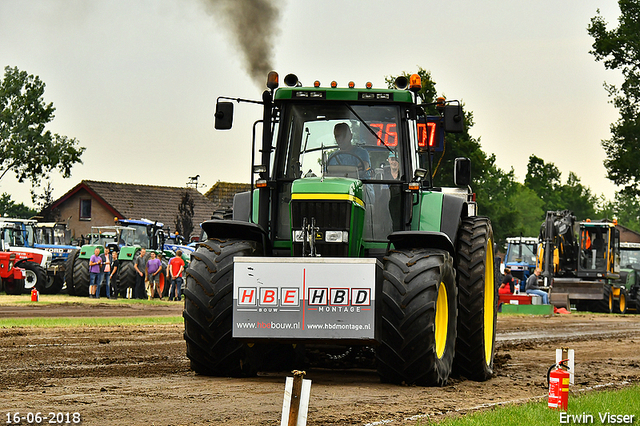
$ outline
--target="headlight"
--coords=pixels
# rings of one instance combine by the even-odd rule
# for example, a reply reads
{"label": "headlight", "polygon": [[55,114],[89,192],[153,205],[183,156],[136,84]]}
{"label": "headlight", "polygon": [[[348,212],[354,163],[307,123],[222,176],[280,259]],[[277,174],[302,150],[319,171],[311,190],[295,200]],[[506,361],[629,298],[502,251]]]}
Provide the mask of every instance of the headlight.
{"label": "headlight", "polygon": [[293,238],[294,242],[303,242],[304,236],[304,232],[301,230],[294,230],[293,234]]}
{"label": "headlight", "polygon": [[325,231],[325,241],[331,243],[347,243],[348,241],[348,231]]}

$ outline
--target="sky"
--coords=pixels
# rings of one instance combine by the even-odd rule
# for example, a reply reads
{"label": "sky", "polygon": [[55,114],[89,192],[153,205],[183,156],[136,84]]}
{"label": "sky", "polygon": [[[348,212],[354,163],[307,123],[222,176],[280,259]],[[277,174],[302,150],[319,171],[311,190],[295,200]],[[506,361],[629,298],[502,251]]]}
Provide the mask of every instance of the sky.
{"label": "sky", "polygon": [[[523,182],[530,154],[557,165],[565,182],[571,170],[596,194],[612,199],[616,188],[606,177],[601,140],[610,138],[609,127],[619,117],[602,85],[606,82],[619,85],[623,80],[619,71],[607,70],[589,54],[593,40],[585,29],[598,9],[611,28],[617,25],[619,10],[616,0],[514,0],[492,1],[460,0],[443,1],[421,0],[292,0],[275,2],[270,9],[259,6],[268,0],[0,0],[0,65],[14,67],[40,77],[46,85],[44,101],[53,103],[57,111],[47,130],[76,139],[87,149],[67,180],[52,174],[53,197],[59,198],[83,179],[181,187],[197,174],[203,193],[218,181],[250,182],[252,123],[261,118],[261,106],[236,103],[234,128],[226,132],[213,129],[213,114],[218,96],[259,100],[265,85],[260,69],[274,69],[282,77],[293,72],[306,86],[319,79],[326,86],[334,79],[343,87],[352,79],[361,88],[369,80],[376,87],[385,87],[384,77],[424,68],[430,71],[440,95],[461,100],[476,122],[470,131],[487,154],[496,154],[497,165],[507,172],[512,166],[519,181]],[[10,193],[14,201],[31,205],[29,183],[18,183],[9,173],[0,182],[0,192]],[[232,28],[249,40],[242,46]],[[266,58],[256,58],[256,50],[265,53]],[[256,13],[251,17],[241,5]]]}

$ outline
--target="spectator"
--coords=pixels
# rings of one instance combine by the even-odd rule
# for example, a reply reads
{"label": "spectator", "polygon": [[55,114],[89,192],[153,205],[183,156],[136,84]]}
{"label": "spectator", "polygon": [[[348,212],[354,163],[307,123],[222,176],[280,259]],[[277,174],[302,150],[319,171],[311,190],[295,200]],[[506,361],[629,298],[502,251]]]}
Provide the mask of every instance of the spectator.
{"label": "spectator", "polygon": [[540,268],[536,268],[533,275],[532,275],[527,279],[526,284],[525,290],[526,294],[538,295],[542,297],[542,304],[548,304],[548,294],[544,291],[539,288],[538,283],[538,278],[541,273]]}
{"label": "spectator", "polygon": [[386,180],[398,180],[400,177],[400,171],[398,157],[398,153],[394,151],[390,151],[387,160],[389,164],[389,167],[383,167],[383,178]]}
{"label": "spectator", "polygon": [[172,300],[179,301],[181,300],[181,289],[183,281],[182,276],[185,264],[182,258],[182,253],[181,249],[176,251],[176,256],[171,259],[169,263],[169,271],[171,283],[169,291],[169,300],[172,301]]}
{"label": "spectator", "polygon": [[510,287],[508,283],[503,282],[500,286],[498,292],[500,294],[512,294],[511,290],[510,292]]}
{"label": "spectator", "polygon": [[142,248],[139,253],[139,255],[134,261],[134,268],[136,272],[136,277],[135,288],[133,292],[136,299],[145,299],[145,282],[146,254],[146,249]]}
{"label": "spectator", "polygon": [[89,271],[90,275],[89,288],[89,292],[90,298],[99,298],[99,292],[97,292],[97,286],[102,279],[101,272],[102,259],[100,257],[100,248],[96,247],[94,251],[94,255],[92,255],[89,261]]}
{"label": "spectator", "polygon": [[111,265],[111,260],[110,249],[107,247],[105,247],[104,252],[100,256],[102,263],[102,272],[100,280],[97,286],[97,292],[99,296],[100,290],[102,284],[103,278],[105,282],[105,296],[111,300],[113,292],[112,293],[110,283]]}
{"label": "spectator", "polygon": [[152,251],[150,253],[150,258],[146,265],[146,269],[147,279],[149,284],[148,295],[148,299],[151,300],[155,297],[156,290],[158,292],[159,297],[162,301],[162,291],[158,287],[160,276],[162,272],[162,263],[160,259],[156,258],[156,253]]}
{"label": "spectator", "polygon": [[512,294],[514,293],[514,289],[515,285],[513,276],[512,276],[510,268],[505,268],[505,275],[502,281],[502,284],[508,284],[509,288],[509,292]]}
{"label": "spectator", "polygon": [[[112,254],[110,279],[112,286],[115,290],[112,293],[112,298],[117,299],[118,290],[117,279],[117,274],[120,263],[118,259],[118,253],[115,249],[110,253]],[[131,298],[129,290],[133,289],[129,287],[127,290],[128,291],[127,295],[129,299]]]}

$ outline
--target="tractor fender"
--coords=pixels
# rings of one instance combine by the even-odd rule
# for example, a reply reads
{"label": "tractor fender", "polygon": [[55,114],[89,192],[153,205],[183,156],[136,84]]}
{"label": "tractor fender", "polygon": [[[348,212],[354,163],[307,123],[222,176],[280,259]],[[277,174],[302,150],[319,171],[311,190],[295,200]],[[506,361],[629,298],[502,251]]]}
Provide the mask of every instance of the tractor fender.
{"label": "tractor fender", "polygon": [[257,224],[253,223],[235,220],[209,220],[201,224],[202,229],[204,230],[208,238],[224,239],[233,238],[243,240],[255,241],[262,249],[262,255],[268,256],[271,255],[271,242],[265,230]]}
{"label": "tractor fender", "polygon": [[451,241],[457,241],[457,236],[460,225],[460,220],[468,216],[468,209],[466,201],[462,198],[458,196],[443,193],[441,223],[441,231],[447,235]]}
{"label": "tractor fender", "polygon": [[451,239],[446,233],[429,231],[398,231],[388,235],[389,243],[393,244],[395,248],[400,250],[404,249],[419,248],[435,248],[444,250],[450,253],[455,259],[455,250]]}

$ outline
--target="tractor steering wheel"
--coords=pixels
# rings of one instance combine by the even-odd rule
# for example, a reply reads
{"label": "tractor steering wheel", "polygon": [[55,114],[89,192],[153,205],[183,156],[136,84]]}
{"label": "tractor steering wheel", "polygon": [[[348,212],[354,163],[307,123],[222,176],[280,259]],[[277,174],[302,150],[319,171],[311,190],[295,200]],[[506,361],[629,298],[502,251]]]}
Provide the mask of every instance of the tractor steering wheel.
{"label": "tractor steering wheel", "polygon": [[[366,167],[365,163],[361,158],[354,154],[349,152],[343,151],[337,151],[332,153],[327,160],[327,165],[339,165],[356,166],[358,171],[365,171]],[[352,161],[348,161],[343,158],[343,160],[340,159],[340,157],[344,157],[347,156],[356,159],[356,165]],[[335,164],[331,164],[332,160],[335,160]]]}

